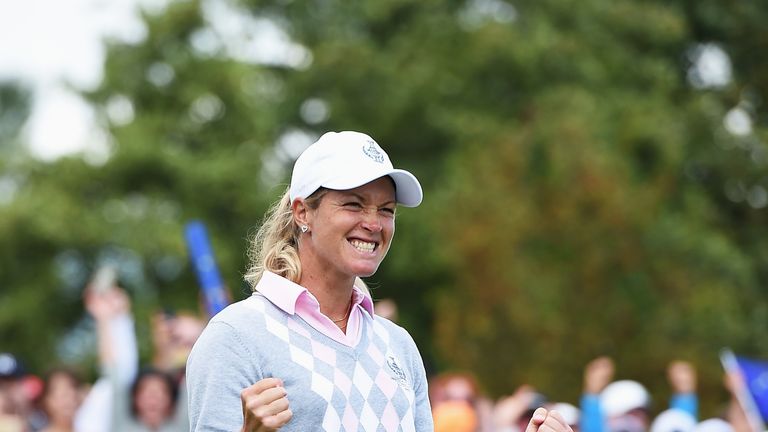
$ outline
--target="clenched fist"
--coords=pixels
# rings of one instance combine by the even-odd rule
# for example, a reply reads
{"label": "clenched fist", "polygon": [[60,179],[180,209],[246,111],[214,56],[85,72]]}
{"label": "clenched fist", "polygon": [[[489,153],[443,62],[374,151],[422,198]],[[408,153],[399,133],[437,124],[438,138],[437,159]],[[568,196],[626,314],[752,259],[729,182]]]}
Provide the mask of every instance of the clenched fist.
{"label": "clenched fist", "polygon": [[276,378],[266,378],[241,391],[241,398],[244,422],[242,432],[260,432],[275,431],[287,423],[293,417],[290,409],[286,391],[281,380]]}
{"label": "clenched fist", "polygon": [[534,413],[525,431],[526,432],[573,432],[572,428],[567,423],[564,419],[561,414],[553,410],[548,410],[540,406]]}

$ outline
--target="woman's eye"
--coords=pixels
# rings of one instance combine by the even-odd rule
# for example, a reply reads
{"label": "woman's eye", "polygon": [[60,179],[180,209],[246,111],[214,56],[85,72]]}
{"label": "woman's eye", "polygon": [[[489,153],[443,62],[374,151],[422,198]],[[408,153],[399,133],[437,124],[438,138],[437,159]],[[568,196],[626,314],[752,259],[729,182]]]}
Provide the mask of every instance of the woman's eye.
{"label": "woman's eye", "polygon": [[383,208],[379,210],[389,215],[394,215],[395,213],[395,209],[393,208]]}
{"label": "woman's eye", "polygon": [[348,202],[344,204],[344,206],[349,208],[358,209],[362,208],[362,206],[360,203],[356,202]]}

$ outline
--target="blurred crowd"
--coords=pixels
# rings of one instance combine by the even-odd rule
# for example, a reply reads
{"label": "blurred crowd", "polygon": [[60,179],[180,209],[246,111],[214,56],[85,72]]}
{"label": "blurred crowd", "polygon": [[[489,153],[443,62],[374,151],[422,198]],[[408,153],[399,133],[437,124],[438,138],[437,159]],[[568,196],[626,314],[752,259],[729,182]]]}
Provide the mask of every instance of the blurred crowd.
{"label": "blurred crowd", "polygon": [[[75,369],[61,367],[52,369],[41,377],[26,372],[20,360],[10,353],[0,353],[0,432],[124,432],[177,432],[189,430],[184,370],[188,354],[205,325],[205,320],[193,314],[158,313],[151,319],[153,354],[151,365],[140,367],[133,316],[128,295],[117,286],[104,290],[87,289],[83,305],[95,321],[99,350],[100,376],[94,383],[83,382]],[[699,419],[696,370],[692,364],[675,360],[668,365],[667,377],[672,395],[668,408],[653,417],[650,393],[641,383],[626,379],[616,380],[613,359],[601,356],[585,365],[582,395],[577,404],[550,400],[531,385],[522,385],[509,395],[495,401],[483,395],[473,375],[465,372],[443,373],[430,377],[429,392],[436,432],[524,432],[535,409],[542,406],[559,411],[576,432],[753,432],[735,397],[717,418]],[[388,299],[376,303],[376,313],[396,322],[397,306]],[[725,386],[731,390],[733,377],[726,377]]]}
{"label": "blurred crowd", "polygon": [[[667,368],[667,378],[672,394],[668,407],[653,417],[651,394],[641,382],[626,379],[614,380],[615,368],[613,360],[607,357],[599,357],[588,363],[584,370],[582,395],[577,405],[561,401],[552,401],[529,385],[521,385],[510,395],[494,401],[483,396],[472,374],[468,373],[447,373],[431,377],[429,390],[435,424],[435,432],[524,432],[535,409],[542,406],[559,411],[575,432],[754,432],[733,391],[730,401],[715,418],[699,419],[696,369],[691,363],[677,360],[670,363]],[[735,388],[738,377],[726,375],[724,382],[729,391]]]}
{"label": "blurred crowd", "polygon": [[153,357],[150,365],[140,367],[134,320],[128,295],[122,289],[113,286],[106,289],[87,289],[84,298],[84,306],[95,322],[98,343],[99,377],[93,384],[81,380],[81,372],[71,367],[55,367],[39,377],[26,371],[22,362],[11,353],[0,353],[0,432],[107,432],[140,432],[149,431],[176,432],[189,430],[184,370],[187,356],[205,325],[205,321],[194,314],[159,312],[151,318]]}

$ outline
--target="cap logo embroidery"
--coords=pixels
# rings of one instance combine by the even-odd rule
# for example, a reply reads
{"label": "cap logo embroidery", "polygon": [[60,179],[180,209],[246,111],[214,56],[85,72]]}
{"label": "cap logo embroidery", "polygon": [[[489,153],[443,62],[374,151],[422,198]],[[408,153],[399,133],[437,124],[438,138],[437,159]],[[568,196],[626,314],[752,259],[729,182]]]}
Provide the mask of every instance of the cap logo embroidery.
{"label": "cap logo embroidery", "polygon": [[373,160],[378,163],[384,163],[384,156],[382,152],[379,148],[376,142],[372,140],[367,140],[367,144],[363,147],[363,151],[365,155],[366,155]]}

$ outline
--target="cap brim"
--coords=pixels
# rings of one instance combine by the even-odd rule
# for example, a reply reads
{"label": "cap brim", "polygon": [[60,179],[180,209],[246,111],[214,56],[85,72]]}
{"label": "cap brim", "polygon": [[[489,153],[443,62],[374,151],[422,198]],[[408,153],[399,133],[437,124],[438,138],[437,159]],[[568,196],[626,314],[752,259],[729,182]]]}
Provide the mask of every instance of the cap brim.
{"label": "cap brim", "polygon": [[421,185],[414,175],[407,171],[398,169],[394,169],[389,175],[394,180],[396,187],[396,199],[398,203],[406,207],[417,207],[422,202],[423,196]]}
{"label": "cap brim", "polygon": [[375,173],[369,173],[372,175],[363,177],[358,174],[356,175],[342,176],[332,180],[323,183],[323,187],[336,190],[347,190],[362,186],[384,176],[390,176],[393,180],[395,184],[397,203],[406,207],[416,207],[422,202],[423,196],[422,189],[419,182],[414,175],[407,171],[399,169],[393,169],[390,171]]}

